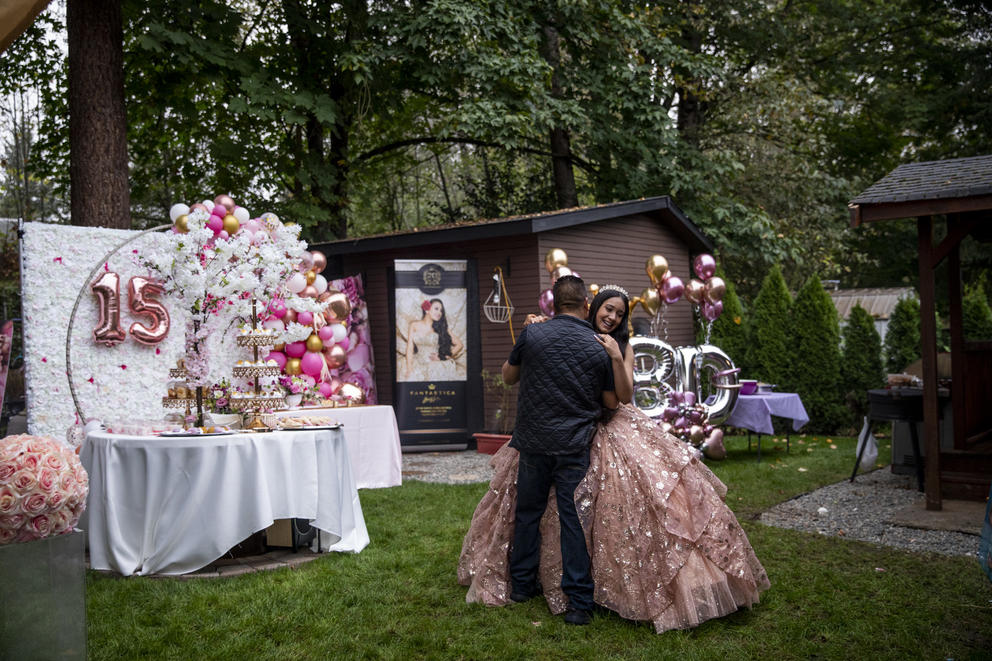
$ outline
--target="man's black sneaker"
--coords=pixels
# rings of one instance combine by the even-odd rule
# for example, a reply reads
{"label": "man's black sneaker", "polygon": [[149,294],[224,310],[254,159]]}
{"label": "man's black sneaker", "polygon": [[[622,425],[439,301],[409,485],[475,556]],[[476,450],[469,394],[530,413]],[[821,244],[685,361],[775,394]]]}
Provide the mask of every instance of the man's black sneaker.
{"label": "man's black sneaker", "polygon": [[529,600],[538,594],[537,592],[531,593],[526,593],[514,591],[509,594],[510,600],[517,603],[521,603],[525,602]]}
{"label": "man's black sneaker", "polygon": [[591,619],[591,615],[589,611],[585,610],[568,609],[564,616],[564,620],[567,624],[578,625],[586,625],[590,623]]}

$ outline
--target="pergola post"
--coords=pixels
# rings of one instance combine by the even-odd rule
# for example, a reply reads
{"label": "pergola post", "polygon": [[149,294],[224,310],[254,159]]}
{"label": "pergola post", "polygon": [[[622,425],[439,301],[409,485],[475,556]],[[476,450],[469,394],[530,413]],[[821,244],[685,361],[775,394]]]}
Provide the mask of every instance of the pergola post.
{"label": "pergola post", "polygon": [[940,441],[938,425],[937,374],[937,338],[935,300],[935,259],[933,241],[933,224],[931,216],[921,216],[917,219],[918,231],[919,283],[920,295],[920,324],[923,377],[923,403],[924,433],[926,452],[925,471],[926,510],[940,511],[942,507],[940,476]]}

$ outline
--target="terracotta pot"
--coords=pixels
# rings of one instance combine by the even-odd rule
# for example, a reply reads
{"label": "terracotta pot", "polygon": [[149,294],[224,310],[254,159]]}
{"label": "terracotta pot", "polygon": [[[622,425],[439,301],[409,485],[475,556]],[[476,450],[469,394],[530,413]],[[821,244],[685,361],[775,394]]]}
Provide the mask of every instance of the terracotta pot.
{"label": "terracotta pot", "polygon": [[477,443],[477,452],[487,454],[494,454],[506,443],[511,439],[510,435],[481,432],[473,434],[473,438],[475,438]]}

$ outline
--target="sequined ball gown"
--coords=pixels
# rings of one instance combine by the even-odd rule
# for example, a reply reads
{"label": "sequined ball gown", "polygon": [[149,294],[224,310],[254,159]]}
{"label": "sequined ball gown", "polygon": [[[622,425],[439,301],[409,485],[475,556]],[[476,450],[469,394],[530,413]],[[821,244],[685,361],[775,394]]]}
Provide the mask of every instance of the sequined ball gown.
{"label": "sequined ball gown", "polygon": [[[574,494],[591,558],[596,602],[627,619],[652,622],[657,632],[690,628],[758,602],[760,592],[770,587],[767,575],[732,511],[723,502],[727,487],[697,458],[690,447],[665,432],[634,406],[623,405],[608,423],[599,425],[593,442],[588,473]],[[477,507],[464,541],[458,567],[458,583],[468,586],[467,601],[501,606],[509,602],[508,553],[513,531],[518,452],[506,445],[491,459],[494,474],[489,489]],[[564,612],[568,602],[560,587],[562,570],[557,512],[552,496],[541,524],[541,555],[540,578],[551,613]]]}

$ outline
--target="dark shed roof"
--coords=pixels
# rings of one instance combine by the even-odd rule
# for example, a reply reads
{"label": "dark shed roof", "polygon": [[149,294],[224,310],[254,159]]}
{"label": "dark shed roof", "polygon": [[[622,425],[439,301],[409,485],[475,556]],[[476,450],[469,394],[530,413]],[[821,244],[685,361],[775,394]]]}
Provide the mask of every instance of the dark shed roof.
{"label": "dark shed roof", "polygon": [[849,202],[852,224],[856,226],[868,221],[903,218],[946,213],[963,213],[992,208],[992,155],[902,164]]}
{"label": "dark shed roof", "polygon": [[645,199],[496,219],[477,220],[350,239],[344,239],[321,244],[320,249],[327,255],[334,255],[484,239],[499,238],[524,234],[533,234],[567,227],[639,214],[656,215],[694,252],[712,252],[715,246],[667,195]]}

